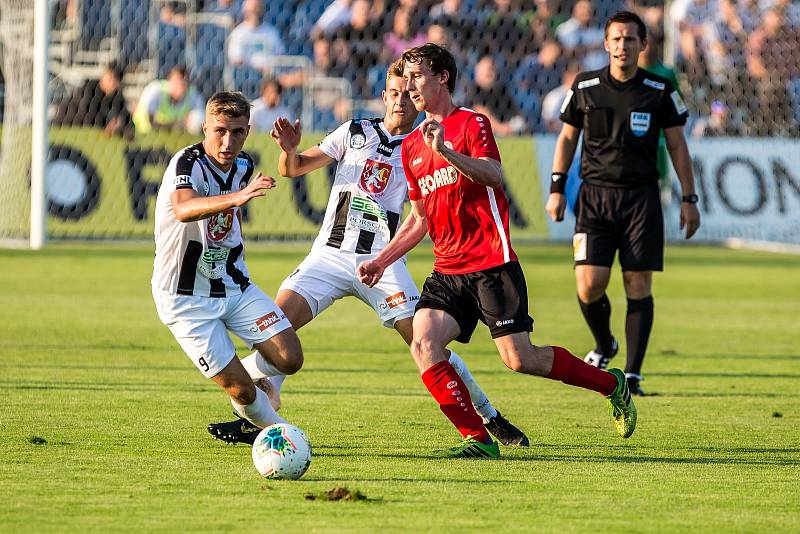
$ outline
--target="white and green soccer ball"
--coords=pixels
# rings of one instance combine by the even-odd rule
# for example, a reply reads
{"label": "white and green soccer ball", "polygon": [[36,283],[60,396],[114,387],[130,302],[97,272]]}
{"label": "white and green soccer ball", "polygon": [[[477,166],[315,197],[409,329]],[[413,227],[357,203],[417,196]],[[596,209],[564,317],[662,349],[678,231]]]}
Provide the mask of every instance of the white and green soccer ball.
{"label": "white and green soccer ball", "polygon": [[252,459],[257,470],[263,477],[273,479],[299,479],[306,471],[311,464],[312,446],[305,434],[302,430],[292,425],[278,423],[265,428],[258,434],[252,448]]}

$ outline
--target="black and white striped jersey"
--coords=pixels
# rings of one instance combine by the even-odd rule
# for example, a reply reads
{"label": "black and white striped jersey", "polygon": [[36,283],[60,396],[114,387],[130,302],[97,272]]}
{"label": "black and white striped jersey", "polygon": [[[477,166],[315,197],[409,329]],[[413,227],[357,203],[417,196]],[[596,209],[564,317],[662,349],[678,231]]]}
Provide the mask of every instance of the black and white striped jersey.
{"label": "black and white striped jersey", "polygon": [[251,178],[254,168],[253,159],[242,151],[228,172],[224,172],[213,164],[205,153],[201,142],[181,150],[171,160],[165,172],[157,197],[155,215],[155,236],[156,250],[152,283],[153,287],[175,294],[211,297],[224,297],[239,294],[250,284],[249,275],[244,262],[244,250],[237,208],[231,208],[205,219],[184,223],[177,220],[171,204],[171,193],[177,189],[192,188],[201,196],[214,196],[238,191],[245,187]]}
{"label": "black and white striped jersey", "polygon": [[406,135],[392,136],[386,130],[381,119],[358,120],[354,119],[343,124],[327,136],[319,145],[320,150],[338,162],[335,177],[321,230],[314,243],[313,249],[325,246],[360,254],[376,253],[383,249],[396,232],[407,193],[407,185],[401,159],[401,144]]}

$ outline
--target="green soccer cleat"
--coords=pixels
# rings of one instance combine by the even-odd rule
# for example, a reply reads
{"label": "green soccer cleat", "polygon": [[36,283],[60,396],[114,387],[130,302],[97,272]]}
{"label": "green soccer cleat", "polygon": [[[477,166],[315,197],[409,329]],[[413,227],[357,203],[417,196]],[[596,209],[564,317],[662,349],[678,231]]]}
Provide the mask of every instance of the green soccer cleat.
{"label": "green soccer cleat", "polygon": [[625,375],[620,369],[613,368],[607,371],[614,375],[617,380],[617,386],[613,392],[607,397],[609,405],[609,413],[613,418],[617,432],[624,438],[630,437],[633,433],[636,427],[637,419],[637,411],[631,395]]}
{"label": "green soccer cleat", "polygon": [[475,458],[496,459],[500,459],[500,450],[497,442],[493,441],[489,444],[484,444],[477,441],[471,436],[467,436],[463,441],[456,446],[451,448],[434,450],[434,454],[439,457],[450,458]]}

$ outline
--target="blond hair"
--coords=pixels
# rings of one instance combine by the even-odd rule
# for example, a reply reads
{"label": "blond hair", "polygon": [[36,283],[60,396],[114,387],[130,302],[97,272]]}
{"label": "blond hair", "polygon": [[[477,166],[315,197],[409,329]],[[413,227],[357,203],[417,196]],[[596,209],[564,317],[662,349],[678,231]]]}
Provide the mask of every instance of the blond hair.
{"label": "blond hair", "polygon": [[250,114],[251,105],[247,98],[240,92],[221,91],[214,94],[209,100],[206,106],[206,114],[210,116],[221,115],[230,118],[246,117],[249,118]]}
{"label": "blond hair", "polygon": [[402,78],[403,76],[403,62],[401,58],[396,60],[388,67],[386,75],[386,80],[387,84],[391,77],[395,77]]}

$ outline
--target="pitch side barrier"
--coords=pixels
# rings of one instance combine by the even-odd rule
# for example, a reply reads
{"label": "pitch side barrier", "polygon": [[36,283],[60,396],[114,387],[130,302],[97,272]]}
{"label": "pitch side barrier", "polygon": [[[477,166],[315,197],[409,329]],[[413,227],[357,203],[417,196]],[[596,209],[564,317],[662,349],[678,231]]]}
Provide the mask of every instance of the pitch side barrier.
{"label": "pitch side barrier", "polygon": [[[701,227],[692,242],[728,243],[732,240],[777,243],[795,245],[800,244],[800,140],[775,138],[713,138],[687,141],[692,158],[701,215]],[[670,166],[670,187],[662,188],[662,199],[665,205],[665,226],[668,240],[675,242],[685,241],[679,230],[680,198],[680,186],[674,171]],[[557,224],[548,222],[550,238],[557,240],[571,239],[574,227],[574,198],[577,193],[578,165],[574,162],[569,174],[567,190],[569,208],[564,222]],[[546,195],[549,190],[549,175],[556,136],[535,136],[534,141],[536,147],[541,188],[540,195]]]}
{"label": "pitch side barrier", "polygon": [[[157,132],[130,142],[87,128],[51,128],[50,133],[49,167],[47,180],[48,200],[48,237],[56,239],[152,239],[155,199],[164,169],[176,151],[197,141],[197,137],[186,134]],[[276,177],[279,186],[267,193],[267,199],[254,201],[244,211],[244,231],[248,239],[311,239],[316,236],[324,214],[334,169],[320,170],[292,181],[277,176],[278,147],[267,135],[254,133],[248,139],[245,149],[256,161],[258,170]],[[500,139],[511,209],[512,232],[516,238],[545,239],[548,230],[544,215],[533,140],[529,137]],[[306,133],[301,147],[311,147],[322,139],[323,133]]]}

